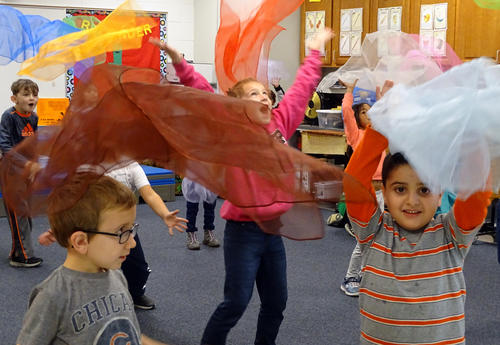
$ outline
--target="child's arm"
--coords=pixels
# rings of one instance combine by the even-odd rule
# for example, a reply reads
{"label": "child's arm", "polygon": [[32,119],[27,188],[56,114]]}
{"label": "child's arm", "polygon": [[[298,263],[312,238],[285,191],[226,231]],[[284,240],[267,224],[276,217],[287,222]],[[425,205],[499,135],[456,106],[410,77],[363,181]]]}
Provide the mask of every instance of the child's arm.
{"label": "child's arm", "polygon": [[165,43],[156,38],[151,38],[150,42],[166,52],[170,56],[177,75],[183,85],[210,92],[215,92],[211,86],[208,82],[202,75],[195,71],[193,66],[188,64],[183,57],[177,50]]}
{"label": "child's arm", "polygon": [[4,154],[9,151],[12,147],[11,130],[14,125],[12,118],[8,114],[4,114],[0,122],[0,149],[2,152]]}
{"label": "child's arm", "polygon": [[481,191],[473,194],[465,200],[456,199],[454,206],[454,212],[456,221],[458,226],[465,231],[472,230],[482,224],[487,214],[487,209],[490,203],[490,197],[493,193],[490,191]]}
{"label": "child's arm", "polygon": [[[345,173],[350,175],[362,184],[370,193],[375,201],[375,193],[371,182],[372,177],[378,166],[381,156],[388,144],[387,139],[382,135],[368,126],[364,135],[353,154],[345,171]],[[350,218],[363,224],[368,223],[377,209],[377,205],[374,201],[368,202],[353,202],[356,198],[356,193],[357,189],[349,183],[344,183],[344,190],[346,198],[346,202],[348,213]]]}
{"label": "child's arm", "polygon": [[287,140],[291,137],[304,118],[304,112],[311,96],[321,77],[321,62],[320,51],[328,41],[332,39],[334,33],[328,28],[317,34],[308,44],[310,51],[309,55],[305,58],[304,62],[298,71],[293,85],[289,88],[280,103],[279,107],[273,110],[273,115],[278,121],[282,123],[286,132],[283,134]]}
{"label": "child's arm", "polygon": [[170,345],[153,339],[148,337],[143,334],[141,336],[141,344],[144,345]]}
{"label": "child's arm", "polygon": [[357,79],[353,84],[349,84],[340,80],[338,81],[347,88],[342,101],[342,112],[344,124],[344,128],[347,141],[347,144],[351,146],[354,149],[357,145],[360,139],[360,130],[357,125],[357,124],[352,107],[353,101],[353,90],[357,82]]}
{"label": "child's arm", "polygon": [[140,188],[139,192],[141,196],[144,200],[151,208],[164,222],[168,229],[170,235],[173,235],[173,228],[180,232],[183,232],[183,229],[187,229],[186,223],[188,219],[177,217],[179,210],[169,211],[169,210],[161,198],[152,188],[149,184]]}

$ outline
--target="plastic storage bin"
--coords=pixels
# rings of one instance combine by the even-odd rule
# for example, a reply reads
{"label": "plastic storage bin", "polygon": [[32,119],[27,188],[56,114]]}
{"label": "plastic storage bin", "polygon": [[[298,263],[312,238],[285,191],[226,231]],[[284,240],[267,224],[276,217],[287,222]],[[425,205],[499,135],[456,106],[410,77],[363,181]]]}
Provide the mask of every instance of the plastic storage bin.
{"label": "plastic storage bin", "polygon": [[324,128],[343,128],[343,123],[341,114],[341,110],[333,109],[329,110],[324,109],[320,110],[317,110],[319,127]]}

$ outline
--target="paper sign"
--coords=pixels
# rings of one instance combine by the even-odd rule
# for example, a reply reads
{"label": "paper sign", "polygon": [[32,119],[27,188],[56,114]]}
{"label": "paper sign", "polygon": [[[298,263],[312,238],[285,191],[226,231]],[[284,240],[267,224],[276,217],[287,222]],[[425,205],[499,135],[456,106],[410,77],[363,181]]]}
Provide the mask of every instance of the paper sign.
{"label": "paper sign", "polygon": [[390,22],[389,27],[390,25],[390,30],[399,31],[401,31],[401,21],[402,11],[402,7],[394,7],[390,9]]}
{"label": "paper sign", "polygon": [[362,35],[359,31],[357,32],[351,32],[350,45],[350,52],[351,56],[360,56],[361,54],[361,39]]}
{"label": "paper sign", "polygon": [[419,45],[421,50],[426,53],[430,55],[432,54],[433,47],[433,43],[434,35],[433,30],[422,30],[420,31],[419,40]]}
{"label": "paper sign", "polygon": [[389,29],[389,8],[379,8],[378,11],[378,22],[377,27],[378,31],[384,31]]}
{"label": "paper sign", "polygon": [[435,4],[434,7],[434,29],[446,29],[447,27],[447,3],[441,3],[439,4]]}
{"label": "paper sign", "polygon": [[39,126],[48,126],[55,125],[59,124],[62,120],[64,116],[69,105],[69,98],[39,98],[37,106],[37,114],[39,118],[38,123]]}
{"label": "paper sign", "polygon": [[343,9],[342,11],[341,9],[341,18],[340,16],[341,22],[341,31],[351,31],[351,23],[352,11],[348,9],[347,10]]}
{"label": "paper sign", "polygon": [[432,5],[423,5],[421,6],[420,17],[420,30],[432,30],[433,28],[433,24],[434,20],[433,15],[434,17],[434,6]]}
{"label": "paper sign", "polygon": [[434,33],[433,51],[433,55],[438,56],[445,56],[446,54],[446,30],[435,30]]}
{"label": "paper sign", "polygon": [[340,56],[349,56],[350,54],[350,32],[342,32],[340,33],[339,46],[339,50]]}
{"label": "paper sign", "polygon": [[363,29],[363,18],[362,14],[363,9],[361,8],[354,8],[356,9],[352,9],[352,17],[351,30],[354,31],[362,31]]}

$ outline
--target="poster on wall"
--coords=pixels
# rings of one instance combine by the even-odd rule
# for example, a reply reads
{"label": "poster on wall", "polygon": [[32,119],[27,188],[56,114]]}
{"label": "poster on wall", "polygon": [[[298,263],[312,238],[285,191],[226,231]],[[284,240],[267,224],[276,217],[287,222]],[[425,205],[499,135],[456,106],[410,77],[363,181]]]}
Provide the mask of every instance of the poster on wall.
{"label": "poster on wall", "polygon": [[446,55],[447,18],[448,4],[446,3],[436,3],[438,4],[426,5],[421,5],[420,28],[420,48],[431,56],[442,56]]}
{"label": "poster on wall", "polygon": [[59,124],[62,120],[64,116],[69,105],[69,98],[40,98],[37,104],[38,126],[50,126]]}
{"label": "poster on wall", "polygon": [[[94,64],[99,63],[103,63],[123,65],[145,68],[151,68],[160,72],[165,77],[167,70],[167,57],[165,53],[152,44],[148,43],[150,37],[158,37],[163,40],[166,40],[166,29],[167,25],[166,20],[166,13],[148,13],[148,16],[153,17],[157,25],[152,28],[148,25],[144,27],[140,34],[143,34],[143,46],[139,49],[135,49],[120,51],[110,52],[101,57],[94,60]],[[94,20],[101,21],[112,12],[108,10],[66,9],[66,17],[77,17],[84,21],[86,17],[94,17]],[[76,84],[78,83],[78,79],[75,75],[74,69],[69,69],[66,73],[66,97],[71,98]]]}

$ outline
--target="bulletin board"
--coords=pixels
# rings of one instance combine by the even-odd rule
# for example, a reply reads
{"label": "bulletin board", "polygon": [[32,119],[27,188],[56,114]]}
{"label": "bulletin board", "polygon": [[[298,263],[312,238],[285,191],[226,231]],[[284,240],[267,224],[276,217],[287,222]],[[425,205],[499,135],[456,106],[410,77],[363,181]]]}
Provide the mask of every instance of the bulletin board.
{"label": "bulletin board", "polygon": [[[156,46],[148,43],[149,37],[158,37],[166,42],[167,34],[167,24],[166,13],[147,13],[148,16],[153,17],[157,25],[152,28],[144,28],[143,35],[143,46],[139,49],[135,49],[123,51],[108,52],[105,57],[105,63],[123,65],[146,68],[151,68],[159,71],[164,77],[167,72],[167,57],[164,51],[159,50]],[[73,9],[66,9],[66,17],[77,16],[91,16],[97,18],[100,22],[113,11],[109,10]],[[66,73],[66,97],[71,99],[75,86],[78,82],[78,78],[76,77],[73,69],[69,69]]]}

